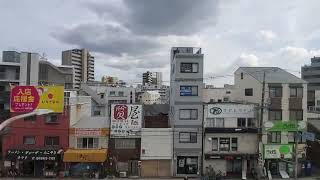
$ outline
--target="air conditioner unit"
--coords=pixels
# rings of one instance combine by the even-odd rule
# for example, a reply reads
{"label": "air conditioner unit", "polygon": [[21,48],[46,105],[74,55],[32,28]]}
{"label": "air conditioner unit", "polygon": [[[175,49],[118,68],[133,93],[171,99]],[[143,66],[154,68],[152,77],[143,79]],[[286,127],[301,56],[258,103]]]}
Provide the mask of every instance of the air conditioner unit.
{"label": "air conditioner unit", "polygon": [[127,176],[127,172],[125,171],[121,172],[120,172],[119,176],[122,178],[128,177]]}

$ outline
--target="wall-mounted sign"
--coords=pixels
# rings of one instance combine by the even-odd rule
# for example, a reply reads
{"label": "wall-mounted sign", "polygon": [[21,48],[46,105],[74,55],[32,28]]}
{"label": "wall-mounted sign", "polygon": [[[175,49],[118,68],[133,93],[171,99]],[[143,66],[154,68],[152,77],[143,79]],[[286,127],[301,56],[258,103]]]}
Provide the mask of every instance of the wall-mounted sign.
{"label": "wall-mounted sign", "polygon": [[53,161],[57,159],[58,152],[57,150],[8,150],[7,155],[8,159],[13,160],[17,159],[18,160],[46,160],[44,161],[51,160]]}
{"label": "wall-mounted sign", "polygon": [[121,104],[112,104],[111,107],[111,135],[114,136],[118,136],[122,137],[129,136],[134,136],[139,135],[139,132],[141,132],[142,111],[142,107],[141,105]]}
{"label": "wall-mounted sign", "polygon": [[292,157],[293,148],[292,145],[288,144],[272,145],[270,145],[268,144],[264,145],[264,159],[280,159],[281,157],[281,155],[283,155],[285,159],[291,159]]}
{"label": "wall-mounted sign", "polygon": [[73,135],[78,137],[85,136],[105,136],[109,135],[109,129],[107,128],[70,128],[69,134],[70,132],[71,136],[73,133]]}
{"label": "wall-mounted sign", "polygon": [[60,113],[63,112],[64,108],[64,87],[62,86],[14,86],[11,88],[10,103],[10,112],[31,112],[37,109],[46,109],[54,111],[52,112],[56,112]]}
{"label": "wall-mounted sign", "polygon": [[296,121],[267,121],[269,122],[265,122],[264,125],[265,130],[270,131],[297,131],[302,130],[306,128],[306,122],[304,121],[294,122]]}
{"label": "wall-mounted sign", "polygon": [[254,117],[255,115],[254,105],[238,104],[208,104],[208,112],[207,114],[208,118],[225,117]]}

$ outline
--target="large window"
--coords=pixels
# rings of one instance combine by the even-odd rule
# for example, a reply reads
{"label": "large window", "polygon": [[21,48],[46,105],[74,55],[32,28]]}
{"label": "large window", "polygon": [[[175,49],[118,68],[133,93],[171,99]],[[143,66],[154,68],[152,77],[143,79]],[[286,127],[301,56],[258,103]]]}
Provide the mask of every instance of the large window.
{"label": "large window", "polygon": [[278,97],[282,97],[282,87],[269,87],[270,96],[271,98]]}
{"label": "large window", "polygon": [[179,114],[179,119],[184,120],[194,120],[198,119],[198,109],[180,109]]}
{"label": "large window", "polygon": [[237,121],[237,127],[246,127],[246,118],[238,118]]}
{"label": "large window", "polygon": [[281,143],[281,132],[270,132],[268,135],[268,143]]}
{"label": "large window", "polygon": [[212,138],[212,151],[218,151],[218,138]]}
{"label": "large window", "polygon": [[256,119],[254,118],[247,118],[247,127],[252,128],[256,126]]}
{"label": "large window", "polygon": [[231,151],[237,151],[238,149],[238,139],[236,138],[231,138]]}
{"label": "large window", "polygon": [[181,63],[180,68],[180,72],[183,73],[197,73],[199,70],[199,64],[197,63]]}
{"label": "large window", "polygon": [[290,97],[299,97],[299,98],[303,97],[303,88],[301,87],[290,87]]}
{"label": "large window", "polygon": [[245,89],[245,96],[253,96],[253,89],[252,88],[249,88]]}
{"label": "large window", "polygon": [[278,120],[282,120],[282,110],[270,110],[269,113],[269,120],[271,121]]}
{"label": "large window", "polygon": [[136,143],[135,139],[115,139],[115,149],[135,149],[136,147]]}
{"label": "large window", "polygon": [[26,145],[31,145],[35,144],[35,136],[24,136],[23,139],[23,143]]}
{"label": "large window", "polygon": [[179,135],[179,142],[182,143],[197,143],[197,133],[195,132],[180,132]]}
{"label": "large window", "polygon": [[290,110],[289,117],[290,120],[297,120],[298,121],[303,120],[303,111],[301,110]]}
{"label": "large window", "polygon": [[224,127],[224,118],[207,118],[206,123],[206,127]]}
{"label": "large window", "polygon": [[99,144],[99,139],[97,138],[77,138],[77,148],[84,149],[94,149],[98,148]]}
{"label": "large window", "polygon": [[198,86],[180,86],[180,96],[198,96]]}
{"label": "large window", "polygon": [[230,138],[220,138],[220,143],[219,141],[220,147],[220,151],[230,151]]}
{"label": "large window", "polygon": [[58,146],[59,144],[59,136],[55,136],[51,137],[50,136],[46,136],[45,139],[45,143],[44,141],[46,147],[47,146]]}

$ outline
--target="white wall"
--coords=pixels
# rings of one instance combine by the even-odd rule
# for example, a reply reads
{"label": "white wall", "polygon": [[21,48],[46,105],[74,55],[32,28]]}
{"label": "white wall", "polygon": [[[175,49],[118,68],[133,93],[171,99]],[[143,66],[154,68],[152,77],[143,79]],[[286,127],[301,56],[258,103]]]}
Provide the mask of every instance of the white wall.
{"label": "white wall", "polygon": [[[39,67],[39,54],[35,53],[31,53],[31,57],[30,72],[30,85],[38,85]],[[20,85],[26,85],[27,81],[27,77],[28,73],[27,70],[28,54],[30,53],[26,52],[21,52],[20,57]]]}
{"label": "white wall", "polygon": [[89,96],[79,96],[75,97],[70,97],[69,101],[70,105],[70,127],[79,121],[82,116],[91,116],[91,97]]}
{"label": "white wall", "polygon": [[[232,101],[231,96],[232,98],[232,90],[227,88],[206,88],[202,90],[203,94],[202,100],[206,103],[210,102],[211,98],[212,100],[213,98],[214,102],[218,102],[220,99],[222,103],[223,101],[224,103],[224,98],[228,98],[229,100],[227,101]],[[229,94],[227,94],[227,91],[231,93]]]}
{"label": "white wall", "polygon": [[[162,159],[172,159],[172,129],[170,128],[142,128],[141,131],[141,160]],[[142,152],[143,148],[145,151],[144,155]]]}

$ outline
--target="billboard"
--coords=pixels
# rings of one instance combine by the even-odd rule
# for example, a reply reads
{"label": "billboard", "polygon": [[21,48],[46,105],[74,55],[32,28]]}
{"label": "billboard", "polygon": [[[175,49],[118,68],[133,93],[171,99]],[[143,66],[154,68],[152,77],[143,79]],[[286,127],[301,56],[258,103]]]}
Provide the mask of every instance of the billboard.
{"label": "billboard", "polygon": [[264,126],[265,130],[270,131],[280,131],[284,132],[291,131],[300,131],[305,129],[306,127],[306,122],[304,121],[298,121],[300,122],[292,121],[268,121],[264,123]]}
{"label": "billboard", "polygon": [[255,117],[255,112],[254,105],[238,104],[208,104],[208,112],[207,114],[208,118],[215,118],[224,117],[222,118],[231,117]]}
{"label": "billboard", "polygon": [[124,104],[112,104],[111,107],[111,136],[118,136],[122,137],[131,136],[135,136],[140,135],[141,130],[142,114],[142,105]]}
{"label": "billboard", "polygon": [[10,101],[10,112],[31,112],[37,109],[46,109],[59,113],[63,112],[64,108],[64,87],[62,86],[14,86],[11,88]]}
{"label": "billboard", "polygon": [[267,159],[280,159],[281,157],[282,154],[283,156],[283,158],[286,159],[291,159],[292,157],[293,148],[291,144],[285,144],[277,145],[268,144],[264,145],[264,158]]}

